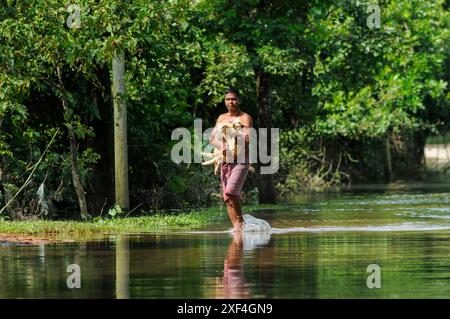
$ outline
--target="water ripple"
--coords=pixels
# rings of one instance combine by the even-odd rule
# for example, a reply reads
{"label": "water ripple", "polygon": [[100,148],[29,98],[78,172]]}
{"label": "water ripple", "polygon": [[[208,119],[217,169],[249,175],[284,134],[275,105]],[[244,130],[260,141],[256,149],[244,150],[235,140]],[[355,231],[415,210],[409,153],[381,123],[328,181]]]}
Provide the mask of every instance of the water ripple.
{"label": "water ripple", "polygon": [[403,223],[399,224],[395,224],[379,226],[335,226],[313,227],[304,227],[282,228],[272,228],[272,234],[280,234],[296,232],[350,232],[354,231],[371,232],[379,232],[402,231],[423,231],[446,230],[450,230],[450,226],[438,225],[432,225],[420,223]]}

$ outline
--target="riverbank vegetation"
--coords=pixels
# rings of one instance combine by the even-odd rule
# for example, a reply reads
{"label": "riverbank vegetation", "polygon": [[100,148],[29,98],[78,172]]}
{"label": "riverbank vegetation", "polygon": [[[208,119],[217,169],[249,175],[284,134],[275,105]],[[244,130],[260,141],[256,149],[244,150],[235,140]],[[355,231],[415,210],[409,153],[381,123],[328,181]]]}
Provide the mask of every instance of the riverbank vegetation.
{"label": "riverbank vegetation", "polygon": [[52,221],[39,219],[20,221],[0,221],[0,233],[15,234],[22,234],[44,236],[62,237],[67,236],[71,238],[79,236],[86,236],[91,237],[96,235],[115,234],[128,233],[126,234],[165,231],[196,228],[204,225],[223,220],[227,217],[226,212],[218,207],[194,211],[173,212],[155,213],[150,216],[146,216],[119,218],[96,218],[91,221]]}
{"label": "riverbank vegetation", "polygon": [[[130,216],[126,214],[118,215],[99,216],[90,221],[56,220],[44,220],[35,217],[31,219],[19,221],[12,221],[0,220],[0,234],[6,234],[29,235],[53,238],[70,238],[70,239],[83,237],[92,238],[109,234],[134,234],[152,232],[164,232],[178,230],[189,230],[216,223],[228,223],[228,216],[225,207],[216,205],[211,207],[202,209],[193,209],[151,212],[142,212],[138,215]],[[260,205],[249,205],[245,207],[245,213],[250,213],[260,210],[283,209],[288,209],[288,206],[279,204],[275,205],[265,204]],[[231,224],[229,228],[231,231]]]}
{"label": "riverbank vegetation", "polygon": [[[91,217],[96,218],[114,209],[114,151],[111,82],[111,61],[117,51],[125,52],[125,76],[128,125],[128,154],[131,216],[138,216],[142,211],[185,210],[218,204],[219,181],[210,168],[195,164],[176,164],[171,159],[171,132],[178,127],[193,129],[194,118],[203,119],[203,129],[213,126],[217,116],[226,110],[222,102],[224,89],[231,84],[241,90],[243,110],[254,117],[256,127],[280,128],[280,169],[276,175],[249,175],[245,188],[246,203],[269,202],[274,191],[278,197],[312,188],[423,177],[424,171],[424,145],[428,137],[449,132],[449,62],[450,18],[448,1],[404,0],[383,2],[376,6],[370,1],[240,1],[210,0],[188,1],[103,1],[81,0],[73,12],[56,0],[17,1],[2,0],[0,11],[0,219],[9,220],[80,218],[80,206],[85,205]],[[167,223],[183,223],[182,215],[176,222],[168,215]],[[28,227],[41,227],[35,220]],[[53,226],[64,228],[64,223]]]}

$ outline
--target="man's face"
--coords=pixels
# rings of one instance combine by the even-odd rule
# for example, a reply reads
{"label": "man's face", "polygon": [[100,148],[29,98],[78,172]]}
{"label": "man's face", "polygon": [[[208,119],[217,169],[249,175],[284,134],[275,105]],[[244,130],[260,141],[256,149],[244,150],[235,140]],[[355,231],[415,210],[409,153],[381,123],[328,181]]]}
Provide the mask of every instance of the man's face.
{"label": "man's face", "polygon": [[225,94],[225,99],[224,97],[225,104],[229,112],[230,111],[235,111],[238,109],[239,105],[239,99],[235,93],[229,93]]}

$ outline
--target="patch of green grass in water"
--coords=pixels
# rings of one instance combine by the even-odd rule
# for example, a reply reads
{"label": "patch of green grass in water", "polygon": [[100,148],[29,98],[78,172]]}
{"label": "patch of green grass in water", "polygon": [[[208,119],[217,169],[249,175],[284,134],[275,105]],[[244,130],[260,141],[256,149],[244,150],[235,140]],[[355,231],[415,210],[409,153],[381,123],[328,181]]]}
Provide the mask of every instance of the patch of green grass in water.
{"label": "patch of green grass in water", "polygon": [[149,216],[133,217],[129,217],[110,219],[102,219],[95,221],[88,221],[84,222],[78,221],[48,221],[44,220],[24,221],[0,221],[0,233],[15,234],[40,235],[57,235],[62,234],[69,235],[73,234],[82,235],[89,235],[113,233],[115,234],[126,233],[138,233],[163,231],[185,229],[190,229],[211,223],[227,219],[225,208],[212,207],[207,209],[191,210],[177,214],[159,213]]}
{"label": "patch of green grass in water", "polygon": [[[42,220],[20,221],[0,221],[0,233],[11,234],[17,234],[63,238],[72,238],[101,236],[107,234],[122,234],[156,232],[165,232],[175,230],[187,230],[197,228],[209,224],[227,221],[228,217],[225,206],[215,206],[213,207],[198,209],[191,209],[177,213],[160,212],[150,216],[128,217],[109,219],[104,218],[96,221],[54,221]],[[256,205],[247,205],[243,206],[243,214],[252,213],[259,210],[273,210],[288,209],[290,205],[282,204],[260,204]]]}

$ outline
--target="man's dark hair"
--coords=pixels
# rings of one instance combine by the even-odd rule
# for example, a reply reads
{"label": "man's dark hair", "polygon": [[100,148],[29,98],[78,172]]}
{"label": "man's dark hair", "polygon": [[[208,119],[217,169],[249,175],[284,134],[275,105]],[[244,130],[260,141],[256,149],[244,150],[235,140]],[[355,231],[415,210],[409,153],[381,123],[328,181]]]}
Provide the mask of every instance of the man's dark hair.
{"label": "man's dark hair", "polygon": [[238,89],[233,87],[228,87],[225,92],[224,94],[233,93],[239,98],[240,98],[240,94]]}

